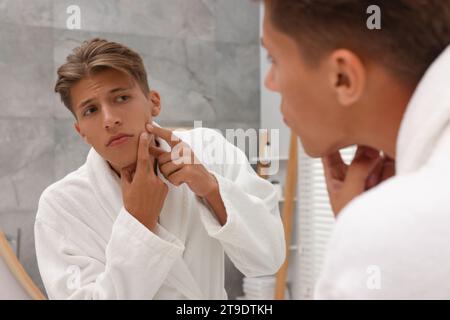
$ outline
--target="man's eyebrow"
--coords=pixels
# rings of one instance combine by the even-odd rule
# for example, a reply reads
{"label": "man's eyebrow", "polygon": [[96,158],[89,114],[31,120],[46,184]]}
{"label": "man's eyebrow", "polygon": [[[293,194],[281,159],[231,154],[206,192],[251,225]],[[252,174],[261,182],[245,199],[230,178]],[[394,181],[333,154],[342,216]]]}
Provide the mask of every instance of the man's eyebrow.
{"label": "man's eyebrow", "polygon": [[81,108],[90,103],[95,99],[91,98],[89,99],[88,99],[79,104],[78,108]]}
{"label": "man's eyebrow", "polygon": [[110,95],[111,93],[115,93],[123,91],[130,90],[132,87],[127,88],[123,87],[118,87],[120,88],[116,88],[109,91]]}
{"label": "man's eyebrow", "polygon": [[[125,87],[120,87],[113,89],[109,91],[109,94],[117,93],[118,92],[130,90],[132,87],[127,88]],[[88,99],[79,104],[78,108],[81,108],[90,103],[95,99],[91,98],[89,99]]]}

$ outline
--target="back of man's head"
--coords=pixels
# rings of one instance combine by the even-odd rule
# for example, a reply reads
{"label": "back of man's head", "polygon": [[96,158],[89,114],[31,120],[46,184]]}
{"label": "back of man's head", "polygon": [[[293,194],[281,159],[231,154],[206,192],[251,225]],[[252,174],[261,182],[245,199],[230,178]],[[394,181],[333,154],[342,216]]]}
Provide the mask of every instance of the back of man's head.
{"label": "back of man's head", "polygon": [[[295,40],[299,45],[300,50],[308,62],[312,64],[317,63],[323,55],[335,49],[344,48],[351,50],[360,56],[362,60],[366,59],[383,65],[397,77],[409,84],[416,84],[433,61],[450,43],[450,1],[445,0],[271,0],[265,0],[266,6],[270,13],[270,19],[275,27]],[[381,10],[381,29],[369,29],[366,22],[370,16],[366,10],[373,5],[377,5]]]}

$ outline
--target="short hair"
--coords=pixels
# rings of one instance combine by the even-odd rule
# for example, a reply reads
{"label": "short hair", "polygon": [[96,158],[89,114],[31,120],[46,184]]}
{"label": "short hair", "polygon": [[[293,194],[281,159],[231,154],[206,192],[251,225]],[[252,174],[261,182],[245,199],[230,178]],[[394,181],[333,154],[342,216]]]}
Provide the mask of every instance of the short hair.
{"label": "short hair", "polygon": [[[417,84],[427,69],[432,63],[445,49],[450,43],[450,1],[435,0],[283,0],[265,0],[270,15],[270,19],[276,29],[288,35],[297,42],[302,55],[308,63],[317,64],[323,55],[336,49],[343,48],[351,50],[360,56],[363,61],[368,60],[381,64],[400,80],[404,80],[408,83]],[[381,29],[368,30],[367,20],[370,16],[366,11],[370,5],[377,5],[381,10]]]}
{"label": "short hair", "polygon": [[70,90],[75,83],[88,76],[108,69],[113,69],[124,73],[132,77],[137,83],[145,94],[149,93],[150,89],[148,84],[147,75],[143,61],[139,54],[124,45],[115,42],[111,42],[104,39],[95,38],[84,42],[78,47],[74,48],[71,54],[67,56],[65,63],[58,68],[57,72],[58,78],[54,89],[56,93],[59,93],[61,100],[68,109],[75,115],[72,105]]}

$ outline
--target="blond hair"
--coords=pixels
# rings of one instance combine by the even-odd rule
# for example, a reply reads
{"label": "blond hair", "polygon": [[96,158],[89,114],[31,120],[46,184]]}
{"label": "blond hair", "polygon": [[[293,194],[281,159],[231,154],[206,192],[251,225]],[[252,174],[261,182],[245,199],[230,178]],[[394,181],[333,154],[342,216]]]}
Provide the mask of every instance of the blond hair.
{"label": "blond hair", "polygon": [[141,56],[129,48],[121,44],[115,42],[111,42],[103,39],[96,38],[91,40],[85,41],[78,47],[74,48],[71,54],[66,58],[66,62],[58,68],[57,73],[58,77],[54,91],[59,94],[64,105],[75,115],[72,107],[70,91],[73,85],[80,80],[92,74],[108,69],[114,69],[122,72],[132,77],[139,85],[146,96],[150,91],[147,79],[147,75]]}

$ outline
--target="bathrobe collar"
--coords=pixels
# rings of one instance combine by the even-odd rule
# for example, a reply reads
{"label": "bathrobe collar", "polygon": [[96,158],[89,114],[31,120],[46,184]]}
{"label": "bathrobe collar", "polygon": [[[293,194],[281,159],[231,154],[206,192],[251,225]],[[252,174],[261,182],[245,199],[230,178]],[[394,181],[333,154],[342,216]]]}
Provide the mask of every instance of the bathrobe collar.
{"label": "bathrobe collar", "polygon": [[450,78],[450,45],[435,61],[427,71],[417,87],[408,105],[401,124],[397,141],[396,169],[398,174],[405,174],[416,170],[426,163],[443,132],[450,123],[450,92],[449,88]]}

